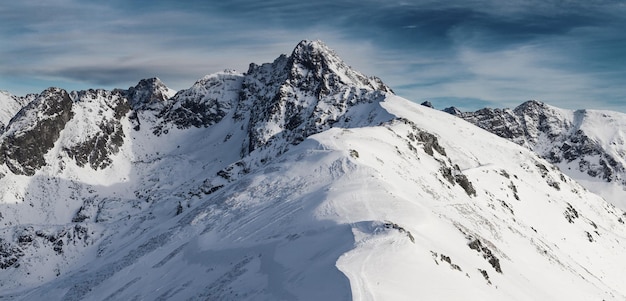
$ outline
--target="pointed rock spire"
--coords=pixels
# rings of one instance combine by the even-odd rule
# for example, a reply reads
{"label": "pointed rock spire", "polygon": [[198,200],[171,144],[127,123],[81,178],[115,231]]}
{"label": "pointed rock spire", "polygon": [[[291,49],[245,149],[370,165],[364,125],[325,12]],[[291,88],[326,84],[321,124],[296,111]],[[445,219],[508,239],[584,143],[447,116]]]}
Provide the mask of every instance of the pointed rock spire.
{"label": "pointed rock spire", "polygon": [[521,104],[514,109],[514,112],[519,115],[531,113],[537,114],[535,113],[537,112],[548,108],[549,106],[542,102],[535,100],[529,100]]}
{"label": "pointed rock spire", "polygon": [[380,79],[373,77],[367,77],[351,68],[331,49],[321,41],[317,40],[316,41],[302,40],[294,49],[290,57],[290,71],[289,73],[291,82],[305,84],[313,80],[320,84],[314,90],[319,94],[330,94],[334,88],[344,85],[352,85],[371,90],[379,90],[391,93],[391,89],[382,83]]}
{"label": "pointed rock spire", "polygon": [[172,97],[173,91],[168,88],[159,78],[153,77],[155,78],[143,79],[134,87],[131,87],[127,90],[128,98],[133,109],[143,109],[148,108],[155,104],[161,103]]}
{"label": "pointed rock spire", "polygon": [[72,106],[72,101],[69,95],[65,90],[57,88],[48,88],[39,95],[35,100],[30,103],[13,118],[7,127],[0,151],[0,162],[5,163],[14,174],[34,175],[37,170],[46,164],[44,156],[54,145],[68,121],[73,117]]}
{"label": "pointed rock spire", "polygon": [[360,104],[373,103],[384,98],[383,93],[392,92],[380,79],[363,75],[345,64],[336,53],[320,41],[303,40],[295,47],[290,56],[282,55],[270,64],[257,65],[251,64],[243,83],[242,100],[237,108],[235,116],[239,118],[249,117],[249,142],[244,148],[244,154],[263,146],[270,141],[285,141],[286,145],[296,143],[313,134],[317,133],[335,125],[350,127],[356,121],[345,117],[350,108]]}

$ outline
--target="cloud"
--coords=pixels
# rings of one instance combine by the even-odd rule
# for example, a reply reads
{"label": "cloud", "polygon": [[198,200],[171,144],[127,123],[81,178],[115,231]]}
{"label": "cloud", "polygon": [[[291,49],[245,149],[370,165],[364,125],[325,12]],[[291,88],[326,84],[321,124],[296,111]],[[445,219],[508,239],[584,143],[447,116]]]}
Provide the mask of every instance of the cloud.
{"label": "cloud", "polygon": [[[527,99],[539,99],[560,107],[571,108],[609,108],[626,112],[626,104],[615,100],[625,98],[621,83],[626,79],[624,55],[626,51],[625,37],[618,24],[624,24],[624,16],[614,17],[616,11],[609,7],[576,5],[564,10],[555,9],[555,3],[548,3],[535,10],[520,6],[496,7],[485,5],[462,18],[454,21],[443,21],[445,33],[435,47],[419,47],[410,54],[399,52],[394,54],[393,69],[403,71],[393,77],[396,92],[408,98],[420,101],[426,99],[437,99],[448,105],[466,106],[469,102],[477,104],[490,103],[494,106],[514,106]],[[409,28],[419,30],[419,23],[415,23]],[[430,59],[414,60],[415,56]],[[447,19],[450,14],[444,14],[442,18]],[[448,46],[438,51],[442,44]],[[462,6],[461,11],[470,9]]]}
{"label": "cloud", "polygon": [[[297,31],[279,26],[262,27],[250,21],[244,22],[232,16],[187,9],[175,10],[158,8],[159,3],[152,4],[133,2],[131,7],[96,6],[79,2],[59,0],[47,7],[37,7],[28,2],[21,6],[5,7],[0,15],[20,15],[19,21],[31,15],[30,21],[12,25],[12,32],[22,31],[27,33],[12,36],[13,43],[1,49],[2,57],[13,59],[0,61],[0,73],[8,77],[34,78],[33,82],[83,82],[85,87],[125,87],[145,77],[159,76],[168,84],[178,89],[189,87],[196,79],[206,74],[229,68],[245,71],[250,62],[262,63],[272,61],[281,53],[289,52],[302,39],[323,39],[337,49],[349,49],[357,45],[362,49],[367,42],[345,44],[341,33],[335,29],[319,26],[310,26],[306,29]],[[357,61],[363,50],[345,51],[347,61]],[[61,16],[60,12],[70,7],[59,19],[50,15]]]}
{"label": "cloud", "polygon": [[218,1],[121,1],[91,2],[79,0],[60,0],[42,1],[26,0],[8,3],[0,7],[0,39],[10,42],[0,44],[0,83],[27,89],[29,80],[34,91],[44,89],[39,85],[57,82],[85,88],[96,86],[104,88],[126,87],[145,77],[157,76],[175,89],[188,88],[198,77],[227,68],[245,71],[249,63],[270,62],[281,53],[288,53],[302,39],[322,39],[351,65],[366,74],[379,76],[399,94],[418,101],[427,98],[452,102],[446,105],[474,103],[479,106],[489,102],[497,106],[515,104],[530,98],[537,98],[558,106],[590,105],[584,101],[595,101],[594,105],[625,111],[623,83],[626,79],[624,56],[626,52],[626,7],[619,1],[600,0],[592,1],[522,0],[505,2],[493,0],[441,1],[347,0],[295,1],[279,0],[257,1],[248,0]]}
{"label": "cloud", "polygon": [[558,50],[549,45],[538,43],[487,51],[467,46],[458,46],[455,53],[446,60],[435,63],[414,64],[414,71],[407,71],[396,80],[402,84],[395,91],[410,99],[422,100],[429,99],[439,99],[442,103],[434,105],[441,106],[480,107],[476,105],[489,104],[493,107],[513,107],[528,99],[538,99],[563,108],[594,108],[609,107],[619,110],[626,109],[623,103],[613,101],[625,96],[618,91],[622,89],[618,82],[624,79],[624,74],[615,78],[576,66],[576,58],[563,55],[563,49]]}

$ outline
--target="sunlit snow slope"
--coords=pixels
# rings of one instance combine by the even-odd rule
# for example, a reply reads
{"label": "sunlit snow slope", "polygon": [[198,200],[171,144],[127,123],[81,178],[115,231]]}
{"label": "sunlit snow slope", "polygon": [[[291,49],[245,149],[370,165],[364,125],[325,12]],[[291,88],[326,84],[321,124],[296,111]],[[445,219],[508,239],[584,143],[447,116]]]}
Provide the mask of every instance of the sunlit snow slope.
{"label": "sunlit snow slope", "polygon": [[[228,71],[204,77],[191,87],[167,99],[166,87],[155,78],[130,90],[67,92],[51,89],[42,95],[3,134],[4,177],[0,179],[2,223],[0,247],[0,299],[31,300],[527,300],[618,300],[626,298],[626,229],[624,213],[587,190],[528,149],[488,133],[454,116],[415,104],[394,95],[380,80],[364,76],[348,67],[320,41],[302,41],[290,56],[282,56],[272,63],[253,66],[244,74]],[[42,154],[43,161],[26,160],[7,144],[13,140],[30,147],[28,135],[41,130],[41,124],[54,123],[54,143]]]}

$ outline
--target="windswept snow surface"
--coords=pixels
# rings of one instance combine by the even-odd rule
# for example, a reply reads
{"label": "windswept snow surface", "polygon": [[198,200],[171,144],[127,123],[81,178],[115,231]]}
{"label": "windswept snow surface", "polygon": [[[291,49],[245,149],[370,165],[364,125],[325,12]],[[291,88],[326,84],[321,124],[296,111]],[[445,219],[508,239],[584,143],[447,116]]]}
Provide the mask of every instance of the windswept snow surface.
{"label": "windswept snow surface", "polygon": [[[352,71],[333,77],[321,73],[313,76],[299,68],[308,64],[295,65],[293,76],[306,84],[292,87],[297,81],[290,79],[280,83],[267,78],[275,91],[288,91],[275,99],[278,103],[241,103],[234,92],[238,87],[251,94],[265,87],[237,73],[217,74],[163,102],[134,102],[149,109],[130,112],[118,121],[123,131],[123,144],[108,156],[109,165],[98,169],[69,158],[65,148],[83,140],[91,128],[73,129],[83,119],[110,119],[108,109],[89,111],[89,101],[73,107],[73,116],[46,157],[48,163],[31,176],[15,175],[1,164],[0,249],[0,299],[25,300],[621,300],[626,299],[626,229],[624,213],[593,194],[528,149],[488,133],[454,116],[415,104],[372,86],[340,81],[367,79]],[[165,108],[184,108],[179,116],[197,116],[195,101],[220,109],[208,122],[189,127],[182,123],[162,129]],[[250,134],[272,132],[252,129],[250,124],[264,124],[266,116],[303,116],[312,112],[317,119],[275,123],[294,125],[278,129],[277,135],[251,140]],[[289,63],[284,56],[271,65],[256,66],[250,70],[272,70]],[[221,105],[222,96],[203,98],[205,88],[230,99],[230,106]],[[324,92],[320,98],[299,89],[312,84]],[[320,42],[309,42],[317,54],[330,55]],[[330,57],[315,61],[333,62],[334,71],[346,67]],[[112,100],[94,95],[93,102],[99,104]],[[302,107],[298,99],[316,108]]]}

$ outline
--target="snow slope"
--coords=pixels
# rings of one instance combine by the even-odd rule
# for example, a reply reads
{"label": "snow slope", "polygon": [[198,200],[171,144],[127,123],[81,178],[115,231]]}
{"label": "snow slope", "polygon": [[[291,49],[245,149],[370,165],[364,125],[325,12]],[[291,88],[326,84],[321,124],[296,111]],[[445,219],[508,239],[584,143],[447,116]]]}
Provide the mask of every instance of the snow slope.
{"label": "snow slope", "polygon": [[[46,155],[46,163],[31,176],[14,174],[5,167],[0,185],[5,191],[0,210],[3,214],[0,247],[0,298],[15,300],[429,300],[618,300],[626,298],[626,285],[624,281],[626,237],[623,212],[593,194],[528,149],[488,133],[454,116],[415,104],[392,94],[385,86],[348,68],[320,41],[302,41],[290,56],[281,57],[271,64],[252,66],[247,74],[221,73],[200,80],[190,90],[140,109],[130,109],[118,120],[115,109],[130,101],[121,92],[119,101],[104,92],[74,102],[73,114]],[[96,121],[121,128],[123,142],[116,151],[106,146],[107,166],[81,164],[66,149],[82,138],[73,123],[101,116]],[[179,107],[195,108],[194,102],[207,105],[214,117],[211,122],[187,126],[164,122],[166,115]],[[198,112],[184,111],[195,121]],[[101,115],[91,104],[102,107]]]}

